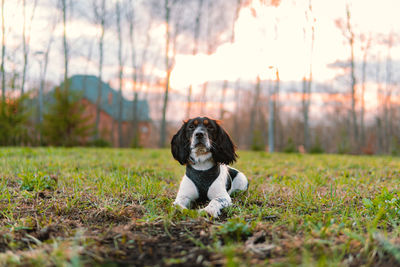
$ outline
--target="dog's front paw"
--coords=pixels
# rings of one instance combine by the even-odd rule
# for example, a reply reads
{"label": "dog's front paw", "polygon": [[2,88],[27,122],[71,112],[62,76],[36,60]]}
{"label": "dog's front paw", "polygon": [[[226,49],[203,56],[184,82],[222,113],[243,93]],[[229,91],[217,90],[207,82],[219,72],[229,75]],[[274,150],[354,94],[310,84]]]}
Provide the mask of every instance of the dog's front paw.
{"label": "dog's front paw", "polygon": [[199,210],[200,212],[204,211],[208,214],[213,217],[218,217],[220,214],[220,210],[214,207],[213,207],[208,206],[204,208]]}

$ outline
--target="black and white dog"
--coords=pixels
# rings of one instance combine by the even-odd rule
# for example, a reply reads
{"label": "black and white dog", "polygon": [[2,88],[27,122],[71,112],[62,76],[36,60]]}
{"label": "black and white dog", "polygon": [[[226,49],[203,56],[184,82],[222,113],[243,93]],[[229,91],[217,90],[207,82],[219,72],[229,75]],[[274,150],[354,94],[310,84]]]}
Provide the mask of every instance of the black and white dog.
{"label": "black and white dog", "polygon": [[194,201],[202,201],[211,200],[204,210],[213,217],[219,216],[222,208],[232,205],[231,196],[232,192],[248,190],[248,181],[245,175],[237,170],[226,165],[236,162],[237,155],[235,152],[235,146],[226,131],[221,127],[217,121],[204,117],[198,117],[185,122],[177,133],[173,137],[171,143],[171,149],[173,157],[181,164],[186,166],[186,172],[182,179],[174,204],[185,209],[190,207],[190,204]]}

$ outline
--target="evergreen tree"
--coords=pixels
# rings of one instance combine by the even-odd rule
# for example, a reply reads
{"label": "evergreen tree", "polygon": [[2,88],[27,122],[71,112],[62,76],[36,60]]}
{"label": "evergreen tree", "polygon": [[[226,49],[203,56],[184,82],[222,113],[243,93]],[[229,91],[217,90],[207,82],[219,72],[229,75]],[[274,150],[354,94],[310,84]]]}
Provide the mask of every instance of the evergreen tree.
{"label": "evergreen tree", "polygon": [[12,146],[21,145],[29,141],[28,129],[29,115],[28,108],[24,104],[28,96],[25,95],[21,97],[12,98],[8,98],[4,101],[0,101],[0,146]]}
{"label": "evergreen tree", "polygon": [[80,96],[75,92],[68,90],[68,85],[55,88],[54,93],[53,100],[50,105],[48,112],[44,114],[43,129],[43,135],[47,144],[57,146],[65,146],[69,147],[72,146],[85,145],[87,142],[93,128],[93,125],[89,124],[89,116],[85,114],[85,108],[83,104],[80,100]]}

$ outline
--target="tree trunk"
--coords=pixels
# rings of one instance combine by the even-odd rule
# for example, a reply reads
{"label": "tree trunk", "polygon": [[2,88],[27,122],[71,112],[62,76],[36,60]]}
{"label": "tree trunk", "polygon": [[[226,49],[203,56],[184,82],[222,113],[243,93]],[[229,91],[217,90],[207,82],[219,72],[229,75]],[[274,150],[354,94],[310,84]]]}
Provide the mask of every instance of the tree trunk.
{"label": "tree trunk", "polygon": [[304,77],[303,80],[303,90],[302,99],[303,113],[304,133],[304,146],[306,151],[309,152],[310,145],[309,130],[309,124],[308,126],[309,118],[309,96],[307,91],[308,85],[309,82],[308,82],[306,77]]}
{"label": "tree trunk", "polygon": [[220,103],[220,113],[219,117],[221,121],[222,120],[224,115],[225,110],[224,109],[224,104],[226,96],[226,93],[228,85],[228,80],[224,80],[222,88]]}
{"label": "tree trunk", "polygon": [[257,78],[254,95],[253,104],[250,115],[250,120],[249,131],[250,131],[248,143],[249,144],[249,148],[251,148],[254,143],[254,134],[256,129],[255,124],[259,106],[258,102],[259,102],[260,93],[261,89],[261,82],[260,77],[258,74]]}
{"label": "tree trunk", "polygon": [[380,57],[378,53],[378,55],[376,72],[376,76],[377,92],[376,90],[377,96],[376,94],[377,99],[376,120],[376,129],[377,141],[376,143],[377,147],[377,151],[380,155],[383,151],[383,137],[382,130],[381,115],[383,112],[382,108],[383,108],[384,101],[382,99],[382,95],[381,80],[380,76],[381,72],[381,66]]}
{"label": "tree trunk", "polygon": [[239,143],[240,139],[240,133],[239,135],[240,130],[239,128],[240,124],[239,124],[240,102],[240,81],[239,78],[236,82],[235,89],[235,109],[233,130],[236,141],[237,142]]}
{"label": "tree trunk", "polygon": [[133,73],[132,71],[133,89],[132,87],[134,97],[133,102],[132,118],[132,122],[133,144],[132,142],[133,147],[138,147],[139,145],[138,120],[138,103],[137,80],[137,73],[136,58],[134,29],[135,31],[134,24],[135,13],[133,1],[132,0],[130,1],[132,10],[131,11],[129,18],[129,33],[131,48],[131,57],[132,65]]}
{"label": "tree trunk", "polygon": [[269,96],[269,111],[268,130],[268,145],[269,151],[270,153],[274,152],[274,132],[275,132],[274,128],[275,124],[274,117],[274,95],[273,91],[272,91]]}
{"label": "tree trunk", "polygon": [[348,5],[346,5],[347,21],[347,28],[349,36],[348,40],[349,42],[351,53],[350,63],[351,69],[350,75],[351,81],[351,115],[352,119],[353,135],[353,141],[355,144],[357,152],[359,150],[358,129],[356,110],[356,85],[357,83],[355,75],[355,68],[354,47],[354,33],[352,29],[351,22],[350,23],[351,15],[350,10]]}
{"label": "tree trunk", "polygon": [[[26,28],[26,0],[23,0],[22,7],[23,5],[23,24],[22,35],[23,55],[23,69],[22,74],[21,91],[21,95],[23,95],[25,91],[26,76],[27,66],[28,66],[29,52],[30,37],[31,27],[35,12],[37,4],[37,0],[34,1],[34,3],[32,13],[29,22],[29,28],[27,33]],[[28,32],[28,37],[26,36],[27,34]]]}
{"label": "tree trunk", "polygon": [[[194,45],[192,53],[193,57],[194,56],[197,54],[198,50],[198,46],[200,29],[200,25],[201,13],[204,0],[198,0],[198,6],[197,15],[195,20],[194,37]],[[187,106],[186,114],[186,118],[190,118],[191,108],[192,89],[192,85],[190,85],[188,89]]]}
{"label": "tree trunk", "polygon": [[277,104],[279,92],[280,83],[279,72],[277,68],[276,69],[276,76],[275,83],[273,87],[272,92],[269,97],[269,113],[268,142],[269,152],[271,153],[275,151],[275,130],[277,114]]}
{"label": "tree trunk", "polygon": [[200,113],[201,115],[205,115],[206,106],[207,100],[207,95],[208,81],[207,81],[203,83],[201,97],[200,103],[201,103],[200,109]]}
{"label": "tree trunk", "polygon": [[384,144],[386,153],[391,153],[392,131],[392,106],[391,102],[392,88],[392,66],[391,51],[393,40],[392,35],[390,35],[387,44],[388,46],[386,62],[386,85],[384,97]]}
{"label": "tree trunk", "polygon": [[103,66],[104,54],[104,50],[103,46],[104,46],[105,24],[105,13],[106,11],[105,0],[102,0],[101,13],[96,12],[97,19],[100,19],[101,33],[99,40],[99,58],[98,81],[97,90],[96,109],[95,130],[95,135],[94,139],[97,140],[100,138],[100,130],[99,126],[102,96],[102,84]]}
{"label": "tree trunk", "polygon": [[361,95],[361,105],[360,120],[361,140],[361,146],[365,146],[365,127],[364,123],[365,107],[365,90],[366,76],[367,60],[368,52],[370,45],[371,38],[369,38],[366,45],[364,49],[363,61],[362,66],[362,85],[361,90],[362,88]]}
{"label": "tree trunk", "polygon": [[275,150],[279,149],[281,146],[283,142],[282,134],[282,130],[280,122],[280,80],[279,71],[277,67],[276,69],[276,76],[275,87],[273,107],[274,109],[274,137],[275,147],[274,145]]}
{"label": "tree trunk", "polygon": [[2,28],[2,48],[1,61],[1,65],[0,70],[1,68],[2,79],[1,83],[2,87],[2,102],[5,102],[6,98],[6,84],[5,65],[5,55],[6,51],[5,38],[6,31],[5,30],[5,23],[4,10],[4,6],[5,0],[2,0],[1,4],[2,4],[1,12]]}
{"label": "tree trunk", "polygon": [[63,18],[63,39],[64,59],[64,89],[68,91],[69,90],[68,80],[68,74],[69,56],[69,50],[67,40],[67,31],[66,27],[67,19],[67,5],[66,0],[60,0],[61,2]]}
{"label": "tree trunk", "polygon": [[[309,65],[308,76],[308,80],[304,76],[303,87],[303,93],[302,97],[303,103],[303,111],[304,133],[304,146],[306,151],[309,151],[311,142],[310,143],[309,122],[309,112],[311,100],[312,77],[313,73],[312,69],[314,45],[315,41],[315,26],[314,28],[315,21],[314,17],[312,13],[312,1],[310,0],[309,1],[308,9],[306,13],[306,17],[307,21],[311,23],[311,40]],[[305,32],[306,34],[306,29]]]}
{"label": "tree trunk", "polygon": [[23,11],[23,28],[22,32],[23,58],[23,69],[22,74],[21,93],[21,97],[24,93],[25,82],[26,76],[26,72],[28,61],[28,55],[26,39],[26,0],[24,0],[22,1]]}
{"label": "tree trunk", "polygon": [[116,16],[117,20],[118,42],[118,50],[119,72],[119,91],[118,98],[119,102],[118,109],[118,141],[119,147],[123,147],[124,143],[123,142],[122,123],[123,117],[123,99],[122,95],[123,77],[123,71],[124,65],[123,67],[122,50],[122,40],[121,19],[121,14],[119,2],[117,0],[116,5]]}
{"label": "tree trunk", "polygon": [[169,25],[170,19],[170,5],[169,0],[165,0],[164,4],[165,10],[166,35],[165,46],[165,57],[166,77],[165,88],[163,100],[162,116],[160,132],[160,143],[159,145],[161,148],[165,146],[166,138],[166,115],[168,100],[169,86],[171,70],[170,69],[169,56],[170,34],[170,29]]}
{"label": "tree trunk", "polygon": [[[230,43],[233,44],[235,40],[235,34],[234,29],[235,23],[239,15],[240,10],[241,6],[241,1],[243,0],[237,0],[236,8],[234,18],[232,23],[231,32],[231,39]],[[224,101],[228,84],[228,80],[224,80],[222,89],[222,93],[220,107],[220,117],[221,121],[223,119],[224,107]]]}
{"label": "tree trunk", "polygon": [[[213,50],[213,42],[211,34],[211,30],[213,27],[212,23],[210,18],[211,16],[212,9],[211,9],[213,1],[209,1],[208,4],[208,8],[207,12],[208,16],[207,25],[206,36],[207,34],[207,55],[211,55]],[[208,81],[207,81],[203,83],[203,84],[200,102],[200,113],[203,114],[206,112],[207,97]]]}

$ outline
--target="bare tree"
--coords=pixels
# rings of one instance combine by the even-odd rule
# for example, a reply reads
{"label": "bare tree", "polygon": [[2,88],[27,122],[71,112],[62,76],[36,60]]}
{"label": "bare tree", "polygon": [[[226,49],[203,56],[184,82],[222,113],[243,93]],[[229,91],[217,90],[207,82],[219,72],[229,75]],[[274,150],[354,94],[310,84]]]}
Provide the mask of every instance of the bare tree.
{"label": "bare tree", "polygon": [[106,0],[101,0],[101,5],[99,6],[97,1],[95,0],[93,2],[95,20],[100,26],[101,32],[99,38],[99,51],[98,80],[96,105],[95,133],[94,139],[96,140],[99,139],[99,135],[100,131],[99,126],[101,106],[102,92],[103,67],[104,55],[104,40],[106,24]]}
{"label": "bare tree", "polygon": [[[43,55],[43,60],[39,59],[40,65],[40,84],[38,96],[38,114],[37,123],[39,127],[42,125],[43,121],[43,96],[46,78],[47,70],[48,66],[49,56],[54,39],[54,32],[56,25],[56,21],[54,21],[51,25],[51,32],[45,51],[39,51],[35,53],[35,54],[39,56]],[[39,141],[41,145],[42,143],[42,132],[40,128],[39,133]]]}
{"label": "bare tree", "polygon": [[164,5],[165,15],[164,20],[166,28],[165,29],[166,38],[165,39],[165,61],[166,75],[165,88],[163,100],[162,116],[160,132],[160,142],[159,146],[162,147],[166,146],[165,145],[166,137],[166,115],[168,100],[169,89],[171,72],[169,56],[170,46],[170,20],[171,4],[171,0],[164,0]]}
{"label": "bare tree", "polygon": [[133,143],[133,147],[138,147],[139,143],[138,136],[138,106],[137,77],[137,65],[136,58],[135,35],[135,10],[134,1],[130,0],[129,3],[130,3],[128,12],[127,13],[127,19],[129,23],[129,35],[131,51],[131,55],[132,73],[133,89],[132,87],[134,97],[133,100],[132,121]]}
{"label": "bare tree", "polygon": [[310,49],[309,53],[310,53],[308,74],[305,75],[303,81],[302,104],[303,117],[304,129],[304,146],[307,152],[310,148],[309,120],[309,112],[311,100],[312,76],[313,72],[312,71],[313,56],[315,35],[315,19],[312,12],[312,2],[313,1],[309,0],[309,4],[306,13],[306,19],[309,25],[309,29],[304,28],[304,34],[306,39],[307,31],[310,31]]}
{"label": "bare tree", "polygon": [[386,67],[386,81],[385,92],[383,98],[383,115],[384,123],[383,127],[384,133],[384,141],[385,153],[389,153],[391,149],[392,129],[392,115],[393,117],[392,110],[392,93],[393,89],[392,82],[392,59],[391,52],[393,45],[393,33],[391,32],[385,42],[387,46]]}
{"label": "bare tree", "polygon": [[[242,0],[237,0],[236,5],[235,13],[233,19],[231,26],[231,38],[230,42],[232,45],[235,41],[235,23],[238,18],[242,2]],[[228,80],[224,80],[222,88],[220,104],[220,118],[222,121],[224,114],[224,104],[226,93],[226,91],[228,87]]]}
{"label": "bare tree", "polygon": [[60,0],[61,6],[62,15],[63,19],[63,40],[64,60],[64,85],[66,90],[68,90],[68,83],[67,85],[68,77],[69,55],[69,49],[67,39],[67,31],[66,27],[67,23],[67,15],[68,9],[67,0]]}
{"label": "bare tree", "polygon": [[279,71],[277,67],[270,67],[275,70],[275,82],[271,93],[270,91],[269,100],[269,110],[268,131],[268,144],[269,152],[271,153],[275,151],[275,136],[276,130],[277,114],[277,104],[279,95],[280,83]]}
{"label": "bare tree", "polygon": [[383,105],[382,94],[381,73],[381,60],[379,52],[376,58],[376,70],[375,74],[376,74],[375,80],[377,87],[376,94],[377,100],[376,121],[376,129],[377,141],[376,143],[377,147],[377,151],[378,153],[382,153],[384,148],[383,147],[383,141],[383,136],[381,114],[383,113],[382,108]]}
{"label": "bare tree", "polygon": [[252,107],[250,114],[250,121],[249,130],[250,132],[248,142],[249,147],[251,147],[254,141],[255,127],[255,123],[257,119],[257,115],[259,106],[259,102],[261,89],[261,80],[259,75],[258,74],[256,81],[256,85],[254,89],[254,91],[253,98],[254,96]]}
{"label": "bare tree", "polygon": [[118,36],[118,52],[119,70],[118,74],[119,78],[119,94],[118,101],[119,99],[118,112],[118,141],[119,147],[123,147],[122,123],[123,101],[122,96],[123,76],[124,66],[122,53],[123,49],[122,31],[121,22],[121,14],[120,5],[119,1],[116,1],[116,20]]}
{"label": "bare tree", "polygon": [[5,27],[5,23],[4,8],[5,0],[2,0],[1,4],[2,6],[1,10],[2,30],[2,49],[1,60],[1,64],[0,69],[1,67],[2,81],[2,101],[5,102],[6,92],[6,84],[5,65],[5,57],[6,49],[5,38],[6,32]]}
{"label": "bare tree", "polygon": [[351,52],[350,57],[350,64],[351,70],[350,68],[351,88],[351,113],[352,119],[353,135],[353,139],[357,147],[358,147],[358,128],[356,110],[356,85],[357,83],[355,75],[355,64],[354,47],[355,35],[352,27],[351,18],[351,14],[350,9],[348,3],[346,6],[346,26],[347,34],[346,34],[349,44]]}
{"label": "bare tree", "polygon": [[23,29],[22,33],[23,53],[23,60],[24,58],[23,65],[22,79],[21,88],[21,95],[24,94],[26,78],[26,74],[28,63],[29,56],[30,40],[31,27],[34,17],[37,4],[37,0],[34,0],[33,5],[31,16],[29,20],[29,27],[27,32],[26,25],[26,21],[27,17],[26,10],[26,0],[23,0]]}
{"label": "bare tree", "polygon": [[367,72],[367,60],[372,38],[370,34],[366,41],[364,36],[361,36],[361,41],[365,41],[365,45],[362,47],[363,53],[362,71],[361,74],[361,105],[360,120],[361,140],[361,145],[365,147],[365,126],[364,122],[365,110],[365,87]]}
{"label": "bare tree", "polygon": [[355,42],[355,34],[351,20],[351,12],[350,8],[349,3],[346,3],[346,17],[345,22],[341,19],[336,20],[336,26],[341,29],[344,37],[349,44],[350,52],[350,57],[349,61],[350,67],[350,86],[351,104],[350,113],[351,121],[350,134],[352,139],[352,143],[354,144],[353,150],[359,151],[359,132],[357,120],[356,105],[357,104],[356,89],[357,82],[355,74]]}
{"label": "bare tree", "polygon": [[[214,49],[214,41],[213,34],[212,30],[214,25],[213,24],[212,16],[213,12],[213,3],[212,1],[208,1],[207,10],[207,25],[206,29],[207,49],[207,54],[210,56]],[[202,89],[200,105],[200,114],[204,114],[205,110],[205,106],[207,101],[207,96],[208,80],[203,83]]]}
{"label": "bare tree", "polygon": [[234,114],[233,129],[234,137],[238,143],[239,140],[239,131],[240,133],[239,125],[240,125],[239,121],[240,103],[240,79],[237,79],[235,85],[235,96],[234,94],[235,108]]}
{"label": "bare tree", "polygon": [[[198,0],[198,5],[197,14],[195,19],[194,32],[194,46],[192,52],[193,57],[197,54],[198,50],[199,41],[200,29],[200,23],[203,5],[204,0]],[[186,114],[186,118],[190,117],[191,110],[192,92],[192,84],[190,84],[188,89],[187,108]]]}

